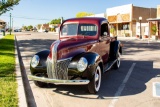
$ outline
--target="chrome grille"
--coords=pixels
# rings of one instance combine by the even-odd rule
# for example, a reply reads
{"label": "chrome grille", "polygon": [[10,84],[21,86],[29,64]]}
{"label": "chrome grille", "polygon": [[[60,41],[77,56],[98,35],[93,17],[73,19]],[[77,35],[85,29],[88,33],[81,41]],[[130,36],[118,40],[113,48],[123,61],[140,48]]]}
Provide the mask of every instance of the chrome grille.
{"label": "chrome grille", "polygon": [[57,65],[56,68],[57,73],[56,71],[57,75],[56,74],[57,78],[58,79],[66,79],[67,81],[68,77],[68,66],[70,62],[69,58],[68,60],[64,60],[59,62],[55,65]]}
{"label": "chrome grille", "polygon": [[51,60],[47,59],[47,70],[48,78],[55,78],[55,74],[56,73],[52,72],[52,64]]}
{"label": "chrome grille", "polygon": [[[57,79],[63,79],[67,80],[68,78],[68,66],[70,62],[70,59],[65,59],[67,60],[63,60],[56,62],[58,63],[53,64],[50,60],[47,60],[47,70],[48,78]],[[55,68],[53,71],[53,65],[54,67],[55,65],[54,69]]]}

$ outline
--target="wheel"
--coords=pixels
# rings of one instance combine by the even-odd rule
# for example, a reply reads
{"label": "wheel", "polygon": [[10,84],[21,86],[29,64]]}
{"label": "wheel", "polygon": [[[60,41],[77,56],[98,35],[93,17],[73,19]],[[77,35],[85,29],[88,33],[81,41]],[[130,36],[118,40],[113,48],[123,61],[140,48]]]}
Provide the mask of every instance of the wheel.
{"label": "wheel", "polygon": [[94,76],[93,77],[88,85],[88,88],[89,92],[93,94],[98,92],[100,88],[101,84],[101,72],[102,74],[100,66],[97,66],[95,72],[94,71]]}
{"label": "wheel", "polygon": [[117,59],[115,60],[117,60],[114,65],[114,68],[117,69],[120,67],[120,55],[117,55]]}
{"label": "wheel", "polygon": [[37,86],[42,88],[46,86],[48,84],[38,81],[34,81],[34,84]]}
{"label": "wheel", "polygon": [[[34,84],[37,86],[42,88],[46,86],[48,84],[43,82],[38,81],[34,81]],[[39,73],[35,75],[39,77],[44,77],[44,75],[40,73]]]}

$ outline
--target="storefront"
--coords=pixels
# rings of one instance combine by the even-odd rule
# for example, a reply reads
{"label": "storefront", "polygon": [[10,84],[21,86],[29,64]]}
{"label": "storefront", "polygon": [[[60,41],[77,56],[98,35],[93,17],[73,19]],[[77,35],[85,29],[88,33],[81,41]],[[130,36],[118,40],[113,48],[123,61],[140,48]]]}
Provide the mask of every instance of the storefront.
{"label": "storefront", "polygon": [[130,37],[136,36],[136,23],[139,22],[139,18],[140,16],[144,19],[141,20],[142,23],[147,23],[147,20],[146,19],[150,17],[152,18],[156,18],[156,9],[154,8],[148,8],[133,6],[133,4],[129,4],[127,5],[119,6],[111,8],[106,9],[107,17],[108,20],[110,24],[111,34],[112,32],[113,36],[117,36]]}
{"label": "storefront", "polygon": [[149,23],[149,34],[152,39],[157,39],[155,40],[159,39],[160,41],[160,5],[158,5],[157,8],[157,18],[151,18],[147,19]]}

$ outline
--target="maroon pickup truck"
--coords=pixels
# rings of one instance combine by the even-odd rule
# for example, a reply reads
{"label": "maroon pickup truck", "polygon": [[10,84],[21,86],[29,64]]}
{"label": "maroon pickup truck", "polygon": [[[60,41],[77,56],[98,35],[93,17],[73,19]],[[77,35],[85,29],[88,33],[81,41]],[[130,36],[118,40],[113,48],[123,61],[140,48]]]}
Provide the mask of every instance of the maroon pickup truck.
{"label": "maroon pickup truck", "polygon": [[39,52],[34,55],[31,61],[30,65],[31,75],[28,75],[29,79],[34,80],[35,85],[43,88],[45,84],[50,83],[54,84],[77,85],[87,85],[90,93],[95,93],[99,91],[101,84],[101,80],[102,74],[112,68],[118,69],[120,66],[120,54],[122,54],[122,46],[120,42],[116,37],[110,37],[110,32],[108,20],[104,18],[74,18],[63,21],[60,27],[59,39],[52,43],[49,50],[44,50]]}

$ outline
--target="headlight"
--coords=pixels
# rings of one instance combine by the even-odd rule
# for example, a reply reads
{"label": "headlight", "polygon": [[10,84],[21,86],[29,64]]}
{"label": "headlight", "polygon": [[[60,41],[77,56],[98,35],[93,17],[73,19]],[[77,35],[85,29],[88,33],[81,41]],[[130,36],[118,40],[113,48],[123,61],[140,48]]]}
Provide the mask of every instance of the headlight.
{"label": "headlight", "polygon": [[39,63],[40,59],[38,55],[34,55],[31,61],[31,65],[32,67],[36,67]]}
{"label": "headlight", "polygon": [[82,57],[82,59],[81,57],[77,65],[77,69],[81,72],[85,70],[87,68],[88,62],[86,58]]}

